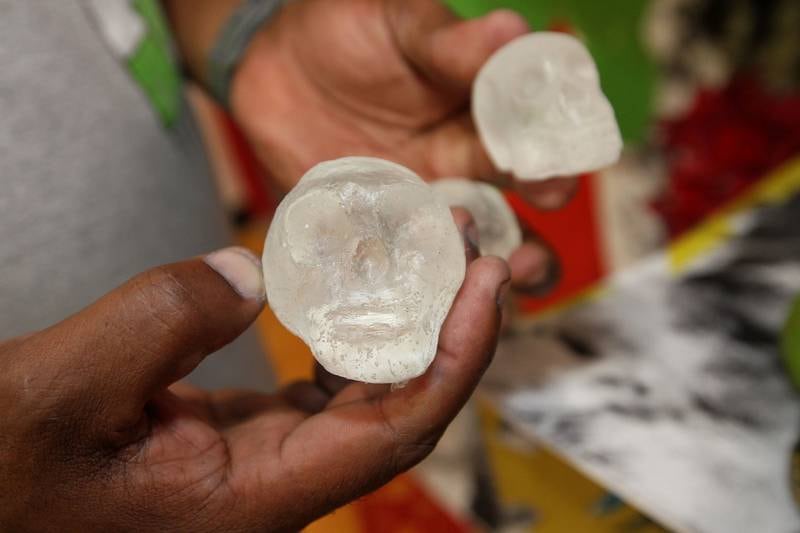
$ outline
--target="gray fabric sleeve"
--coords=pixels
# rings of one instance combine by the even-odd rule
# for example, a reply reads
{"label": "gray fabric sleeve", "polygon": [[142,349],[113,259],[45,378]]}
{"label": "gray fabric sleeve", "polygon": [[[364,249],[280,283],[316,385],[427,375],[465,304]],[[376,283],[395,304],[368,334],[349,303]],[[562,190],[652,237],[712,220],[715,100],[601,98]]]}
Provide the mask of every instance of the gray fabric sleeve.
{"label": "gray fabric sleeve", "polygon": [[283,4],[283,0],[245,0],[242,4],[231,16],[222,29],[210,53],[208,61],[208,83],[210,92],[219,103],[228,108],[231,81],[242,58],[256,32],[278,12]]}

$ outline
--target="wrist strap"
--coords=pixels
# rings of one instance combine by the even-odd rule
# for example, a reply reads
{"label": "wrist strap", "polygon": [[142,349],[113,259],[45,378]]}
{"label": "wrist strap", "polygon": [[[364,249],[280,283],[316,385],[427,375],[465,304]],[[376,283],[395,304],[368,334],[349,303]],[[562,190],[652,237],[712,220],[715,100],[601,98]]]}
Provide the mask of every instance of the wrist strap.
{"label": "wrist strap", "polygon": [[221,31],[210,53],[208,60],[208,87],[213,97],[225,107],[229,108],[230,86],[236,70],[240,63],[252,39],[258,30],[275,15],[283,4],[283,0],[245,0],[230,17]]}

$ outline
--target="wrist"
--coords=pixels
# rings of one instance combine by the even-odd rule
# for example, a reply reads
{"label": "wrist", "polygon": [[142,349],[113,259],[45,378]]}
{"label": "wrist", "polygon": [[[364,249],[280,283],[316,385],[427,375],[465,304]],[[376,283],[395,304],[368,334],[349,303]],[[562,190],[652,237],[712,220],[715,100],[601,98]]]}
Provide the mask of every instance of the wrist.
{"label": "wrist", "polygon": [[206,84],[209,90],[217,101],[226,107],[230,107],[231,92],[234,78],[249,51],[253,49],[253,41],[258,39],[265,27],[270,24],[279,12],[283,4],[283,0],[243,0],[220,29],[213,44],[207,54],[206,67]]}
{"label": "wrist", "polygon": [[262,27],[251,39],[246,50],[242,53],[238,64],[231,77],[228,92],[228,107],[236,119],[237,109],[243,109],[243,104],[254,98],[272,101],[274,97],[273,93],[279,85],[282,85],[286,75],[284,66],[287,62],[281,57],[283,52],[279,43],[280,37],[277,30],[280,15],[267,26]]}

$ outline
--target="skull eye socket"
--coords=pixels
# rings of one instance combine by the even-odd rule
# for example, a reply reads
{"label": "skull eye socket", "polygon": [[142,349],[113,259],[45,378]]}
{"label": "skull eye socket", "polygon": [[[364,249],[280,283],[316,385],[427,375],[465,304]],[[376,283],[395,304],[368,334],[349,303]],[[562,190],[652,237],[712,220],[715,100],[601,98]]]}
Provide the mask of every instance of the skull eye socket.
{"label": "skull eye socket", "polygon": [[292,258],[296,264],[313,265],[339,260],[351,256],[357,243],[357,231],[350,216],[342,205],[339,194],[332,190],[324,189],[313,191],[300,198],[288,208],[285,225],[286,231],[285,239],[290,246]]}
{"label": "skull eye socket", "polygon": [[535,65],[527,68],[518,74],[514,83],[514,88],[513,97],[522,105],[528,106],[539,101],[546,92],[549,84],[548,75],[542,65]]}
{"label": "skull eye socket", "polygon": [[586,110],[592,107],[592,98],[591,93],[594,89],[593,86],[589,85],[584,81],[572,79],[564,79],[560,86],[560,97],[563,106],[567,112],[573,111],[578,113],[582,113]]}
{"label": "skull eye socket", "polygon": [[595,84],[599,83],[598,73],[593,58],[589,55],[588,51],[580,45],[568,49],[564,51],[561,68],[563,72],[561,78],[568,78],[576,83],[587,84]]}

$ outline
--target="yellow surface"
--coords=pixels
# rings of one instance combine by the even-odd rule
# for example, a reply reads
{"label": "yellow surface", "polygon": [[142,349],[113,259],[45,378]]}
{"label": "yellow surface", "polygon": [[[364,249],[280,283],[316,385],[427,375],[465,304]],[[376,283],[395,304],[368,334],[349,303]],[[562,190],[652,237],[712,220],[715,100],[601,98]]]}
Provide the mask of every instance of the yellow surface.
{"label": "yellow surface", "polygon": [[359,533],[363,530],[358,514],[348,506],[341,509],[309,525],[304,531],[311,533]]}
{"label": "yellow surface", "polygon": [[787,199],[800,190],[800,158],[789,162],[759,182],[747,193],[739,197],[710,216],[706,221],[671,245],[669,252],[670,264],[674,272],[679,273],[698,257],[708,252],[726,240],[732,233],[731,223],[734,216],[757,205],[778,203]]}

